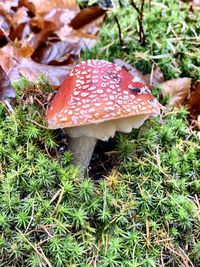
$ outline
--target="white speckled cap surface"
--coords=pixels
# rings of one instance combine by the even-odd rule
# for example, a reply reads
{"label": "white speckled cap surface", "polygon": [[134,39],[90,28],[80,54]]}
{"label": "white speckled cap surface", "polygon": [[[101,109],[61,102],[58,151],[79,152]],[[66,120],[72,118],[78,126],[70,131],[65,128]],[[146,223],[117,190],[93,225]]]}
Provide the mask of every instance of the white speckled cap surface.
{"label": "white speckled cap surface", "polygon": [[89,60],[79,64],[74,67],[69,75],[59,89],[50,106],[47,112],[47,117],[49,128],[53,129],[60,128],[79,126],[94,124],[106,121],[128,117],[136,115],[149,114],[160,114],[160,104],[151,94],[148,88],[141,82],[140,78],[131,76],[127,71],[112,63],[102,60]]}

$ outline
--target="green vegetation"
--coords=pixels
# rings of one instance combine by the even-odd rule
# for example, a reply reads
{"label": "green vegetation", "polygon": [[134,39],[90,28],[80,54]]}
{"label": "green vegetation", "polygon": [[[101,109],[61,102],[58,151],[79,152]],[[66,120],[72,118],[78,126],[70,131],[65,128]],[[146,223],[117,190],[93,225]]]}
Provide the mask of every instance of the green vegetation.
{"label": "green vegetation", "polygon": [[[153,63],[159,65],[167,80],[172,78],[189,76],[195,80],[200,78],[200,53],[199,55],[200,40],[199,36],[200,32],[200,12],[191,12],[189,9],[189,4],[176,0],[166,0],[164,1],[152,1],[150,10],[147,0],[145,5],[143,21],[143,26],[146,37],[146,45],[142,46],[138,43],[137,22],[137,12],[130,6],[117,9],[114,14],[113,12],[108,13],[107,18],[100,30],[100,39],[98,45],[94,48],[92,52],[84,53],[83,58],[102,58],[111,61],[116,58],[120,58],[131,64],[144,73],[151,73],[151,68]],[[114,20],[113,14],[117,15],[121,28],[123,39],[126,49],[122,50],[120,46],[118,35],[117,25]],[[139,4],[142,1],[134,1]]]}
{"label": "green vegetation", "polygon": [[[149,120],[144,126],[128,135],[120,134],[116,135],[116,165],[107,178],[94,182],[89,179],[80,179],[78,170],[70,164],[72,156],[69,152],[60,153],[57,133],[45,128],[44,109],[47,102],[49,87],[42,79],[36,84],[29,83],[25,78],[15,85],[18,94],[13,113],[9,112],[4,106],[0,106],[0,240],[0,266],[32,267],[47,266],[62,267],[66,266],[131,267],[146,267],[163,265],[174,267],[192,263],[198,267],[200,255],[200,237],[199,204],[200,182],[199,178],[200,168],[200,141],[197,137],[197,133],[189,128],[187,120],[187,112],[183,109],[171,111],[160,117]],[[102,28],[99,42],[92,52],[85,52],[83,58],[102,58],[110,60],[119,57],[126,60],[145,72],[149,71],[154,60],[161,68],[168,79],[187,74],[194,79],[199,78],[199,69],[190,66],[199,60],[196,49],[198,45],[189,43],[187,38],[174,45],[177,52],[175,57],[157,57],[173,53],[168,38],[174,38],[173,31],[166,34],[169,21],[179,37],[194,36],[194,31],[198,32],[198,14],[191,13],[186,9],[180,14],[178,1],[170,2],[170,7],[173,3],[173,9],[152,6],[151,12],[146,11],[144,26],[147,37],[147,45],[141,48],[137,42],[136,26],[136,14],[129,8],[119,11],[120,22],[128,52],[127,54],[119,48],[117,29],[110,13]],[[191,15],[195,24],[188,19]],[[182,32],[183,25],[186,30]],[[162,13],[162,19],[158,19]]]}
{"label": "green vegetation", "polygon": [[[187,248],[187,254],[194,263],[198,260],[200,251],[198,239],[200,234],[197,207],[197,196],[200,190],[200,184],[198,177],[200,170],[200,162],[198,155],[200,148],[200,142],[196,137],[196,133],[189,130],[186,119],[187,113],[183,110],[166,114],[162,119],[158,118],[152,119],[139,130],[134,130],[131,135],[118,134],[117,139],[117,146],[119,163],[116,170],[111,173],[106,180],[101,180],[96,184],[89,179],[80,180],[78,170],[70,165],[71,155],[67,151],[57,159],[56,155],[50,159],[48,154],[55,155],[56,148],[55,137],[52,131],[40,127],[44,122],[44,114],[36,101],[29,102],[33,94],[29,87],[17,101],[14,114],[8,114],[5,109],[1,107],[0,137],[1,141],[0,152],[1,163],[0,206],[0,223],[1,235],[0,239],[1,259],[1,266],[51,266],[49,262],[54,266],[92,266],[96,260],[98,266],[158,266],[162,254],[167,266],[176,266],[180,264],[181,259],[179,255]],[[40,96],[40,89],[35,89],[38,85],[34,89]]]}

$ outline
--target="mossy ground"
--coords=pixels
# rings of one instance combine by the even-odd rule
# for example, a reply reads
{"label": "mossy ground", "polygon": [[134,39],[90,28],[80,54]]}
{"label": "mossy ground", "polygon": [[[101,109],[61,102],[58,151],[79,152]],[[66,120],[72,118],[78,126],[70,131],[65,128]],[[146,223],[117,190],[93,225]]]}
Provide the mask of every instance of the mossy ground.
{"label": "mossy ground", "polygon": [[[199,266],[200,250],[199,194],[200,190],[199,174],[200,170],[200,142],[195,131],[190,128],[187,121],[187,113],[184,109],[171,111],[162,116],[149,120],[144,126],[128,135],[118,134],[115,140],[116,144],[115,165],[112,172],[104,179],[94,182],[90,179],[80,179],[78,170],[70,164],[72,156],[68,151],[60,153],[57,133],[45,128],[44,110],[48,88],[47,84],[42,80],[36,84],[31,84],[24,79],[15,86],[18,94],[13,114],[0,105],[0,163],[0,266],[16,266],[25,267],[54,266],[58,267],[67,266],[131,267],[144,266]],[[187,5],[180,7],[179,1],[163,1],[165,8],[158,5],[152,5],[151,10],[145,9],[144,26],[147,35],[146,46],[142,47],[137,43],[136,22],[136,15],[132,8],[125,8],[117,13],[119,17],[125,43],[128,49],[125,53],[119,46],[117,28],[110,13],[100,32],[100,39],[94,50],[85,52],[82,58],[103,58],[111,61],[118,57],[124,59],[145,72],[149,71],[154,61],[160,66],[167,79],[187,75],[195,79],[200,77],[198,68],[199,54],[197,54],[197,44],[192,44],[189,38],[200,31],[199,14],[189,12]],[[172,48],[170,38],[175,38],[173,32],[169,29],[169,23],[181,39]],[[176,53],[172,54],[174,48]]]}

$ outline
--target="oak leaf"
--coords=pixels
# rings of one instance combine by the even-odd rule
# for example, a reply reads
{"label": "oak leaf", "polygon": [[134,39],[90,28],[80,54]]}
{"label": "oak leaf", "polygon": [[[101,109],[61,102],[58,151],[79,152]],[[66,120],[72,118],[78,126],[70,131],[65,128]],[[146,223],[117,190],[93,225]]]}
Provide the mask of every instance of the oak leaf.
{"label": "oak leaf", "polygon": [[168,96],[170,99],[168,105],[170,107],[175,107],[173,106],[179,107],[184,104],[190,93],[191,83],[191,78],[179,78],[177,79],[173,79],[165,82],[161,84],[161,92],[164,97]]}

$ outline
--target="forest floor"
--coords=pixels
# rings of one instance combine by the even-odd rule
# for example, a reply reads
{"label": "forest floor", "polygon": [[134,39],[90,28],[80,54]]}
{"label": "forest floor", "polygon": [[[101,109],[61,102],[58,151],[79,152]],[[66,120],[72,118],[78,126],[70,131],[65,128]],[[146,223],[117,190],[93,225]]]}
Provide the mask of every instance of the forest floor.
{"label": "forest floor", "polygon": [[[134,130],[129,134],[117,133],[115,138],[106,143],[98,142],[90,168],[90,177],[82,179],[78,169],[71,164],[73,156],[67,149],[67,138],[61,130],[52,131],[48,129],[45,114],[48,104],[49,94],[53,91],[46,80],[42,78],[35,82],[23,78],[13,84],[17,96],[12,104],[14,113],[1,103],[0,111],[0,266],[27,267],[51,266],[60,267],[64,266],[75,267],[111,267],[164,266],[175,267],[180,266],[189,267],[200,266],[200,141],[198,127],[190,122],[198,118],[190,113],[185,105],[179,108],[167,107],[170,99],[162,96],[162,87],[158,84],[152,89],[152,93],[167,108],[164,113],[147,121],[140,129]],[[174,1],[153,1],[150,7],[145,5],[143,17],[143,28],[145,35],[145,43],[141,45],[138,40],[137,21],[137,14],[131,5],[108,13],[100,29],[99,39],[94,48],[83,52],[80,60],[92,59],[104,59],[112,62],[116,59],[121,59],[133,66],[144,75],[151,73],[153,68],[157,66],[165,81],[186,77],[191,79],[192,85],[200,79],[200,39],[200,12],[190,9],[188,4],[173,0]],[[113,16],[117,16],[121,33],[121,45],[119,35],[119,29]]]}

